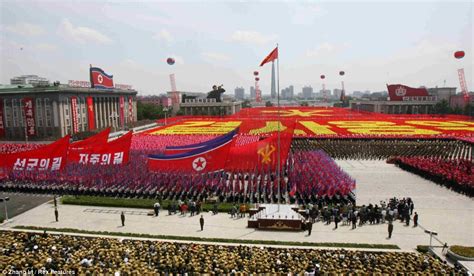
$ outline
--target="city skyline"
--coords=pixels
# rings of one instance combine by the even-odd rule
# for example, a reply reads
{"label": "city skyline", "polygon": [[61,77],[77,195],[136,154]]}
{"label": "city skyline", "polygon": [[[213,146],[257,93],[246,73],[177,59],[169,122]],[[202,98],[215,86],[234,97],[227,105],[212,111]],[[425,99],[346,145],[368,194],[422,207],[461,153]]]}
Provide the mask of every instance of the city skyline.
{"label": "city skyline", "polygon": [[[346,91],[383,91],[386,83],[400,83],[414,87],[425,86],[429,87],[442,86],[459,87],[457,69],[464,68],[469,91],[473,89],[473,66],[472,61],[473,29],[472,24],[473,2],[422,2],[418,3],[398,2],[367,3],[363,2],[309,3],[278,2],[274,3],[165,3],[125,3],[92,1],[80,4],[73,2],[2,1],[0,27],[0,83],[7,84],[12,77],[27,74],[35,74],[53,81],[88,80],[89,63],[113,75],[116,83],[132,84],[143,95],[154,95],[170,90],[169,74],[175,73],[178,90],[208,92],[214,84],[223,84],[230,95],[236,86],[251,87],[254,83],[253,71],[260,71],[260,86],[265,96],[270,94],[271,65],[258,66],[262,59],[279,43],[280,71],[279,90],[293,84],[296,91],[309,84],[318,91],[321,86],[320,74],[324,74],[326,87],[339,88],[341,80],[345,81]],[[465,50],[466,58],[457,61],[452,54],[458,50]],[[169,57],[175,58],[176,64],[170,67],[165,61]],[[397,15],[395,20],[387,20],[387,14]],[[347,73],[343,78],[338,75],[341,69]]]}

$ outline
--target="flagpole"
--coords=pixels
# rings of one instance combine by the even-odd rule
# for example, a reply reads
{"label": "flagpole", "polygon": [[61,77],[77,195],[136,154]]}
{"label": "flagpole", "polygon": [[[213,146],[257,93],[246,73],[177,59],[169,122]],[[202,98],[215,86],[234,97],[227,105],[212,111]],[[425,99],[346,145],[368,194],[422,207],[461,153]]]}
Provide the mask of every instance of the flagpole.
{"label": "flagpole", "polygon": [[[277,175],[278,195],[278,213],[280,210],[280,200],[281,194],[280,183],[281,185],[280,176],[281,172],[280,161],[280,109],[280,94],[279,83],[280,79],[279,74],[279,65],[280,55],[278,55],[277,62],[277,112],[277,116],[278,120],[277,127],[277,157]],[[278,47],[278,43],[277,46],[277,51],[279,50]]]}

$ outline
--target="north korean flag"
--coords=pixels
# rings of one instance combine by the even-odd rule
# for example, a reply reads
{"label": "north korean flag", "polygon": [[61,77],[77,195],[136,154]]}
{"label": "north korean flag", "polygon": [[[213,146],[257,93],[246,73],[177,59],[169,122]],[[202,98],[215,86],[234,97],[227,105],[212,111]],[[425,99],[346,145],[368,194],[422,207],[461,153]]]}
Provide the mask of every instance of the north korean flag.
{"label": "north korean flag", "polygon": [[113,79],[113,75],[109,75],[106,73],[101,69],[97,67],[91,67],[90,70],[91,87],[94,88],[110,89],[114,88]]}
{"label": "north korean flag", "polygon": [[192,151],[170,155],[148,155],[148,167],[150,171],[166,171],[179,169],[177,170],[181,171],[203,173],[217,171],[224,168],[224,164],[226,163],[228,153],[234,142],[236,135],[228,137],[228,138],[217,143],[211,144],[207,146],[191,150]]}

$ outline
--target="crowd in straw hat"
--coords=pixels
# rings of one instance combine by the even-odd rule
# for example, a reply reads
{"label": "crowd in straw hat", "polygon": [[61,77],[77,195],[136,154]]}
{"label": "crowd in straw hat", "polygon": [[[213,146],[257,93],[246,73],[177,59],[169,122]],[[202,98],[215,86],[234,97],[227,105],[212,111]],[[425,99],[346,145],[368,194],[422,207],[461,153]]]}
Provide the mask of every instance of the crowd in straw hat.
{"label": "crowd in straw hat", "polygon": [[94,273],[122,275],[133,273],[171,273],[175,275],[188,273],[223,274],[236,273],[242,275],[253,273],[281,274],[326,273],[414,273],[419,272],[432,275],[454,273],[455,270],[442,262],[428,255],[417,253],[395,252],[371,252],[339,249],[333,250],[260,247],[250,246],[233,246],[167,242],[143,240],[132,240],[112,238],[41,234],[3,231],[0,236],[0,271],[60,271],[78,274]]}

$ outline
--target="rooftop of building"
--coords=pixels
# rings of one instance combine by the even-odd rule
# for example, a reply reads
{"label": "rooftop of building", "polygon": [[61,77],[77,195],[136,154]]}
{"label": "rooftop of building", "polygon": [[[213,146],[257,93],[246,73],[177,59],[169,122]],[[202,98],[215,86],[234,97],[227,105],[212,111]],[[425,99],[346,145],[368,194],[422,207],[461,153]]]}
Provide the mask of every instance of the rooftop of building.
{"label": "rooftop of building", "polygon": [[0,85],[0,94],[7,95],[5,94],[17,95],[15,94],[36,93],[56,93],[60,92],[89,93],[100,93],[107,94],[112,92],[122,94],[135,94],[138,92],[134,90],[112,89],[85,88],[73,87],[68,86],[70,85],[61,85],[39,86],[35,86],[29,84],[25,85]]}

